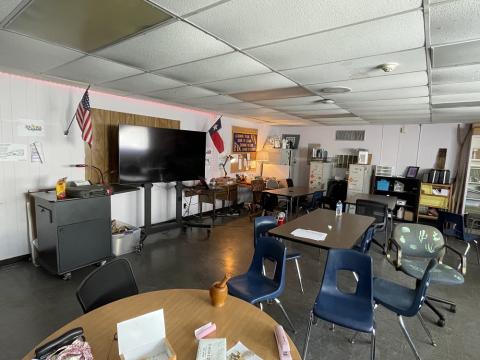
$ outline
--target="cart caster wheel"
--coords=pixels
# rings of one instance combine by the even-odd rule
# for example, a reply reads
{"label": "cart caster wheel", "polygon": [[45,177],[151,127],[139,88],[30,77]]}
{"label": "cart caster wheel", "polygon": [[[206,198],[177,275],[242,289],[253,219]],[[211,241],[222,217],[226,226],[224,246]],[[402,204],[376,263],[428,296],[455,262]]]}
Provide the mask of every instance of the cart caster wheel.
{"label": "cart caster wheel", "polygon": [[437,325],[440,327],[444,327],[445,325],[445,321],[444,319],[440,319],[437,321]]}
{"label": "cart caster wheel", "polygon": [[108,261],[104,260],[100,262],[99,265],[100,266],[104,266],[107,262]]}
{"label": "cart caster wheel", "polygon": [[72,276],[71,277],[71,273],[66,273],[64,274],[63,274],[62,278],[65,282],[66,281],[70,280]]}
{"label": "cart caster wheel", "polygon": [[143,248],[143,244],[138,244],[135,248],[135,252],[138,254],[140,254],[142,252]]}
{"label": "cart caster wheel", "polygon": [[450,308],[450,312],[455,313],[456,313],[456,305],[452,305]]}

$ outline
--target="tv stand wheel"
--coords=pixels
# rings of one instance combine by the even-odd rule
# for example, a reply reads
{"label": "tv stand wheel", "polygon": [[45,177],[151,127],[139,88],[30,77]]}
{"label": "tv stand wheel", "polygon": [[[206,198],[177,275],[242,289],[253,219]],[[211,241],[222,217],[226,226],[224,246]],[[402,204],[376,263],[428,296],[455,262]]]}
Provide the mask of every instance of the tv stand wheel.
{"label": "tv stand wheel", "polygon": [[444,327],[445,325],[445,321],[444,319],[440,319],[437,321],[437,325],[440,327]]}
{"label": "tv stand wheel", "polygon": [[71,278],[72,277],[70,272],[63,274],[62,277],[63,280],[66,281],[70,280]]}

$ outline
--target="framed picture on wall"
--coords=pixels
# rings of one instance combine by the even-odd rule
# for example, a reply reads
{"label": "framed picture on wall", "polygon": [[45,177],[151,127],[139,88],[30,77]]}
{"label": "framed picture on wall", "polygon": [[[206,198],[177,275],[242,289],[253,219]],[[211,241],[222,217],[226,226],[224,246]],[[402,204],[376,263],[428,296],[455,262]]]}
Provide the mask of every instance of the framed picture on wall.
{"label": "framed picture on wall", "polygon": [[419,167],[413,166],[409,166],[408,168],[407,166],[406,176],[404,177],[409,178],[416,178],[419,170]]}

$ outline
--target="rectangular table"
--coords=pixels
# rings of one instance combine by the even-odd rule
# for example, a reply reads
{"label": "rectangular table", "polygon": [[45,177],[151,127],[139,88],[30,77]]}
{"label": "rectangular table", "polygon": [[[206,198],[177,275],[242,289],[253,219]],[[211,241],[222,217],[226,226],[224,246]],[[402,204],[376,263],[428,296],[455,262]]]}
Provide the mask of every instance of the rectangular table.
{"label": "rectangular table", "polygon": [[[270,235],[303,244],[326,249],[336,248],[341,249],[348,249],[352,248],[369,227],[376,220],[372,217],[345,213],[337,217],[335,211],[324,209],[317,209],[317,210],[288,222],[269,231]],[[327,233],[327,238],[323,241],[318,241],[294,236],[290,233],[299,228]]]}
{"label": "rectangular table", "polygon": [[275,189],[267,189],[262,192],[273,194],[279,196],[286,197],[289,201],[288,200],[289,208],[289,214],[293,214],[293,200],[297,197],[297,210],[298,208],[298,197],[310,195],[318,191],[323,192],[326,190],[319,188],[314,188],[299,186],[292,187]]}

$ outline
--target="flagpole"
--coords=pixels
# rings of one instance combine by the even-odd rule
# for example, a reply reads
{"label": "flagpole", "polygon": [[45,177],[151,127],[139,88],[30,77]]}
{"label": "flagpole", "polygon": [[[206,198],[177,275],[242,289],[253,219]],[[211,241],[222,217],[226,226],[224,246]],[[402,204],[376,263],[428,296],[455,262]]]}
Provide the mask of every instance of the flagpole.
{"label": "flagpole", "polygon": [[[71,121],[70,121],[68,126],[66,130],[65,129],[64,134],[66,137],[69,133],[69,131],[74,119],[75,119],[76,113],[76,111],[72,117]],[[84,94],[90,89],[91,85],[88,85],[87,89],[85,90]],[[83,95],[82,98],[83,100]],[[80,101],[82,101],[81,99]]]}

